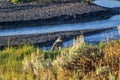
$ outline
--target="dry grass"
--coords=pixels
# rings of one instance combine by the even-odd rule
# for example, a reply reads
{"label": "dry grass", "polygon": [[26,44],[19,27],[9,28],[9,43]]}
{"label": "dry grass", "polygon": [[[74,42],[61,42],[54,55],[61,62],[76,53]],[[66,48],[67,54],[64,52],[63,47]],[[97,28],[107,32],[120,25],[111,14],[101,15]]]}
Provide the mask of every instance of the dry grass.
{"label": "dry grass", "polygon": [[[1,58],[0,61],[0,78],[2,78],[4,80],[120,80],[120,40],[116,40],[118,41],[113,41],[105,43],[101,44],[103,45],[98,46],[82,44],[76,47],[75,45],[70,48],[66,48],[59,51],[45,51],[45,52],[35,48],[31,47],[23,47],[18,49],[14,48],[10,48],[2,51],[0,53],[3,58],[3,55],[5,59]],[[8,52],[10,54],[14,54],[16,55],[7,56]],[[27,55],[26,56],[22,56],[22,58],[19,56],[23,54],[23,53]],[[17,58],[13,59],[14,56],[17,56],[18,54],[19,58]],[[9,60],[11,61],[8,65]],[[5,55],[2,54],[4,53]],[[28,64],[27,66],[25,65]],[[22,63],[23,61],[23,65]],[[12,67],[11,65],[12,63]]]}
{"label": "dry grass", "polygon": [[[66,66],[65,66],[67,70],[70,70],[72,72],[77,72],[78,76],[79,76],[77,80],[89,80],[87,79],[92,80],[119,80],[120,78],[119,79],[120,71],[119,73],[120,69],[120,58],[119,60],[120,56],[120,41],[113,41],[105,44],[104,43],[104,48],[103,46],[100,50],[100,48],[95,46],[84,48],[84,50],[77,50],[79,51],[77,57],[73,59],[71,60],[73,61],[68,61]],[[80,54],[81,53],[83,54]]]}

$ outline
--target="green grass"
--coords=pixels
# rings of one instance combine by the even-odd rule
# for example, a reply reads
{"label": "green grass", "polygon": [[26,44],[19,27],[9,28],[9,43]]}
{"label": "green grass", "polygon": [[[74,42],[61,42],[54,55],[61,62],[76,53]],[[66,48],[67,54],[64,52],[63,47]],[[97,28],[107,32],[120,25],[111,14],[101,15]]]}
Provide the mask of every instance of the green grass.
{"label": "green grass", "polygon": [[[45,4],[45,3],[53,3],[53,5],[55,0],[11,0],[11,1],[13,4],[19,4],[19,3],[36,3],[39,2],[39,4]],[[78,0],[78,2],[91,3],[93,2],[93,0]],[[56,2],[59,2],[59,3],[71,2],[71,0],[61,0],[61,2],[60,2],[60,0],[57,0]],[[76,0],[77,1],[77,0]]]}
{"label": "green grass", "polygon": [[69,48],[67,48],[57,51],[44,51],[31,45],[26,45],[18,47],[6,47],[4,50],[0,51],[0,78],[4,80],[100,80],[98,79],[105,80],[119,80],[120,78],[120,58],[120,40],[115,40],[117,41],[106,42],[108,43],[102,43],[102,42],[97,45],[90,45],[84,44],[83,46],[75,45]]}

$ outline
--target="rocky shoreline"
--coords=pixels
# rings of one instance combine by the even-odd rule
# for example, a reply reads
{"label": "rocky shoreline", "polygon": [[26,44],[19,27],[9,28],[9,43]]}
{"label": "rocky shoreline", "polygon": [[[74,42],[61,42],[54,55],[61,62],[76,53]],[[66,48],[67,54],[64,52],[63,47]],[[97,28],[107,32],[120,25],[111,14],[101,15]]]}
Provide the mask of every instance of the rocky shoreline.
{"label": "rocky shoreline", "polygon": [[8,45],[12,46],[19,45],[29,44],[41,46],[44,47],[42,46],[47,46],[52,45],[55,40],[59,37],[62,37],[63,41],[66,41],[72,39],[76,36],[82,34],[84,34],[84,36],[90,35],[104,31],[109,30],[114,28],[116,27],[113,27],[109,28],[97,29],[91,30],[93,29],[83,30],[68,31],[53,32],[49,33],[32,34],[24,35],[7,36],[0,36],[0,47],[8,46]]}
{"label": "rocky shoreline", "polygon": [[77,3],[66,3],[62,4],[44,5],[44,6],[37,4],[23,4],[25,5],[19,4],[20,5],[8,4],[8,3],[4,5],[3,3],[0,3],[0,29],[9,28],[13,28],[27,26],[33,26],[48,25],[53,24],[70,23],[78,22],[91,21],[96,20],[109,18],[114,15],[119,13],[116,11],[114,11],[111,9],[106,8],[98,6],[94,4],[90,4],[75,2]]}
{"label": "rocky shoreline", "polygon": [[[17,5],[5,2],[3,3],[0,2],[0,29],[11,28],[21,27],[28,26],[33,26],[48,25],[57,24],[68,23],[72,23],[81,22],[98,20],[103,19],[109,18],[114,15],[119,14],[119,13],[117,10],[101,7],[94,4],[89,4],[76,2],[59,4],[39,5],[41,4],[17,4]],[[42,46],[45,46],[52,45],[56,38],[61,37],[63,38],[63,42],[64,41],[71,39],[76,36],[81,34],[84,33],[84,35],[89,35],[101,32],[102,31],[108,30],[113,28],[105,28],[105,29],[87,30],[68,31],[55,32],[51,33],[33,34],[25,35],[7,36],[0,36],[0,47],[8,46],[9,45],[14,46],[18,45],[31,44]]]}

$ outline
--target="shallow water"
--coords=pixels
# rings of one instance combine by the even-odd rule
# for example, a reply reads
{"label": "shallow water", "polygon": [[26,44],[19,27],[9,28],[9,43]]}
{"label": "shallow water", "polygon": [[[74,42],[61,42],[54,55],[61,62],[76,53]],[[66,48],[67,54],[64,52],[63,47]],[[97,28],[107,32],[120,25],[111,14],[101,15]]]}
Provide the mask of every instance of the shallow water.
{"label": "shallow water", "polygon": [[89,22],[78,23],[72,24],[66,24],[56,25],[48,26],[34,27],[25,27],[10,29],[4,29],[0,30],[0,36],[16,35],[27,34],[42,33],[50,32],[63,31],[77,30],[90,29],[98,29],[103,28],[116,26],[120,24],[120,15],[115,15],[117,16],[114,16],[109,19],[104,20],[100,20]]}
{"label": "shallow water", "polygon": [[[0,36],[16,35],[27,34],[42,33],[50,32],[63,31],[77,30],[88,29],[96,29],[100,28],[111,27],[116,26],[120,24],[120,15],[116,15],[114,16],[109,19],[104,20],[100,20],[89,22],[78,23],[72,24],[64,24],[48,26],[44,26],[36,27],[37,26],[32,27],[28,26],[19,28],[9,29],[4,29],[0,30]],[[95,0],[94,3],[98,5],[111,8],[116,7],[120,7],[120,1],[114,0]]]}
{"label": "shallow water", "polygon": [[[97,34],[86,36],[85,35],[84,39],[86,43],[94,44],[98,44],[100,42],[104,42],[112,40],[115,40],[119,38],[120,40],[120,34],[118,34],[118,29],[116,28],[114,29],[105,31]],[[72,44],[70,43],[73,43],[73,39],[71,40],[70,40],[66,42],[64,42],[64,46],[67,47],[71,46]]]}
{"label": "shallow water", "polygon": [[[16,35],[27,34],[42,33],[50,32],[63,31],[77,30],[90,29],[97,29],[109,27],[115,27],[119,25],[120,25],[120,15],[116,15],[108,19],[102,20],[93,21],[89,22],[85,22],[72,24],[65,24],[55,25],[45,26],[35,27],[37,26],[31,27],[29,26],[25,27],[10,29],[1,29],[0,32],[0,36]],[[120,38],[120,34],[119,36],[117,29],[115,29],[107,31],[92,35],[88,36],[85,36],[85,41],[88,42],[93,43],[102,41],[106,41],[110,39],[116,39]],[[98,5],[111,8],[116,7],[120,7],[120,1],[110,0],[95,0],[94,3]],[[74,40],[70,40],[64,43],[64,44],[67,48],[67,46],[71,46],[73,41]]]}
{"label": "shallow water", "polygon": [[120,1],[114,0],[95,0],[94,3],[101,6],[106,7],[112,8],[116,7],[120,7]]}
{"label": "shallow water", "polygon": [[[105,31],[97,34],[86,36],[84,36],[84,39],[86,43],[91,44],[98,44],[100,42],[104,42],[112,40],[115,40],[119,38],[120,40],[120,34],[118,34],[118,29],[117,28],[113,28],[115,29]],[[72,39],[70,40],[69,40],[63,43],[63,47],[69,47],[73,45],[73,39]],[[51,46],[47,47],[49,46],[45,47],[46,46],[42,47],[42,49],[47,50],[48,50],[52,47]]]}

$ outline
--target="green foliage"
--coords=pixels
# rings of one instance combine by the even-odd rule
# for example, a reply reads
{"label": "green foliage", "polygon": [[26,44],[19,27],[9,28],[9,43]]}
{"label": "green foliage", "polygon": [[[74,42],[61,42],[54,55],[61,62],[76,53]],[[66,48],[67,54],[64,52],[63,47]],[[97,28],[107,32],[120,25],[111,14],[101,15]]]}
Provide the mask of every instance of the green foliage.
{"label": "green foliage", "polygon": [[91,4],[93,1],[94,0],[81,0],[82,2]]}
{"label": "green foliage", "polygon": [[13,0],[11,1],[14,5],[15,4],[19,3],[19,0]]}
{"label": "green foliage", "polygon": [[[24,57],[30,55],[34,50],[35,52],[35,48],[32,46],[28,46],[26,45],[18,48],[16,47],[10,47],[6,48],[2,51],[0,53],[0,65],[4,66],[4,69],[3,70],[11,69],[18,70],[16,71],[20,70],[22,65],[21,64]],[[3,72],[5,72],[4,70]]]}
{"label": "green foliage", "polygon": [[20,3],[33,2],[37,1],[41,4],[45,4],[57,2],[61,3],[70,2],[75,2],[73,1],[77,2],[76,1],[78,2],[91,3],[94,1],[92,0],[11,0],[11,2],[15,4]]}
{"label": "green foliage", "polygon": [[58,55],[58,51],[45,51],[44,54],[44,59],[46,59],[50,58],[52,60]]}
{"label": "green foliage", "polygon": [[14,4],[22,3],[31,2],[38,1],[36,0],[12,0],[10,1]]}
{"label": "green foliage", "polygon": [[109,74],[109,80],[116,80],[114,75],[110,73]]}
{"label": "green foliage", "polygon": [[[120,40],[115,40],[117,41],[112,41],[108,43],[102,43],[102,42],[98,45],[86,45],[86,43],[84,47],[76,48],[78,49],[73,48],[75,51],[70,50],[73,49],[71,48],[66,48],[59,51],[43,51],[38,48],[33,47],[35,46],[24,45],[26,46],[14,47],[10,47],[3,49],[5,50],[0,51],[0,78],[4,80],[25,80],[23,79],[30,80],[36,80],[37,78],[41,78],[37,80],[41,80],[43,79],[54,80],[89,80],[98,80],[98,78],[102,80],[102,79],[107,80],[115,80],[119,79],[119,55],[107,56],[107,53],[111,53],[108,50],[110,49],[113,55],[114,53],[119,53],[119,49],[120,45],[119,46]],[[32,59],[34,64],[33,66],[32,64],[32,70],[34,71],[30,71],[29,73],[26,73],[24,69],[21,69],[25,67],[24,66],[22,63],[23,62],[25,58],[31,62]],[[35,79],[34,69],[40,73]],[[28,65],[27,68],[29,68],[30,67],[27,62],[29,62],[29,61],[25,61],[26,65]],[[105,45],[108,45],[108,47],[103,46]],[[70,56],[74,56],[75,54],[75,58]],[[108,51],[103,51],[106,49]],[[33,57],[31,57],[32,55],[30,54],[33,54]],[[39,70],[40,68],[40,72]]]}
{"label": "green foliage", "polygon": [[8,63],[6,62],[10,59],[9,58],[13,57],[14,54],[12,53],[16,50],[13,48],[7,48],[1,52],[0,55],[0,63],[4,63],[2,64]]}
{"label": "green foliage", "polygon": [[101,48],[105,45],[103,44],[105,43],[101,42],[97,45]]}
{"label": "green foliage", "polygon": [[25,45],[19,48],[14,52],[17,56],[17,59],[22,59],[26,56],[29,55],[36,50],[34,47],[35,46],[31,46]]}

